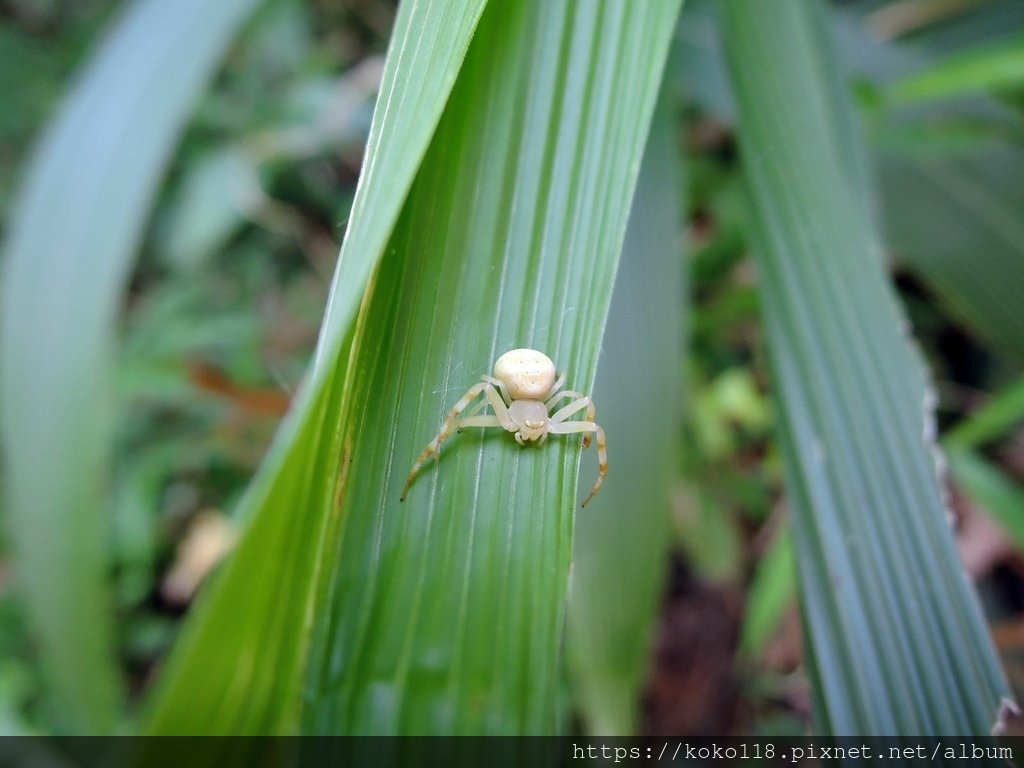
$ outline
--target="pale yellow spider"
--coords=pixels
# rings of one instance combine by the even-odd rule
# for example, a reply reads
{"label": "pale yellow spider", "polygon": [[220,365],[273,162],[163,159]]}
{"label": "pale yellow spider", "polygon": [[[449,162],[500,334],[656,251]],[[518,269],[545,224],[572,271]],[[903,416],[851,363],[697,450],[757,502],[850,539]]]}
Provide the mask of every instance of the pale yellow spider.
{"label": "pale yellow spider", "polygon": [[[590,397],[576,391],[561,390],[566,378],[563,374],[556,379],[556,370],[553,361],[542,353],[531,349],[515,349],[500,356],[494,366],[494,376],[484,375],[449,411],[440,431],[417,458],[407,479],[400,498],[404,500],[415,477],[422,466],[432,456],[438,456],[441,444],[457,429],[468,427],[501,427],[513,433],[520,446],[529,441],[543,441],[551,434],[596,433],[599,464],[598,478],[582,506],[586,505],[600,489],[607,473],[607,458],[605,432],[594,420],[597,411]],[[463,411],[482,392],[486,397],[464,417],[460,418]],[[550,409],[554,404],[567,397],[573,398],[572,402],[550,415]],[[586,421],[568,421],[569,417],[586,408]],[[492,407],[493,413],[474,415],[488,405]],[[583,437],[583,449],[590,445],[590,434]]]}

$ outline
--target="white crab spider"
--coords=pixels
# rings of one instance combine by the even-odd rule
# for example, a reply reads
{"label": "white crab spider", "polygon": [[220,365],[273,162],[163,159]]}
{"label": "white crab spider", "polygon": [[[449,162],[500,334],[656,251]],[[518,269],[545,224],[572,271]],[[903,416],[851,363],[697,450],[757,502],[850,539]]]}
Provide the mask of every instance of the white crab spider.
{"label": "white crab spider", "polygon": [[[404,500],[418,471],[430,457],[439,455],[440,445],[455,431],[467,427],[501,427],[513,433],[520,446],[529,441],[543,442],[549,434],[587,433],[583,439],[583,449],[589,446],[591,432],[596,434],[599,468],[598,478],[582,506],[586,505],[600,489],[607,473],[607,458],[605,432],[594,420],[597,411],[590,397],[575,391],[561,389],[566,379],[564,373],[556,378],[556,370],[552,360],[539,351],[524,348],[512,350],[500,356],[494,366],[494,376],[484,375],[449,411],[440,431],[417,458],[407,479],[400,499]],[[463,410],[483,392],[486,398],[464,417],[460,418]],[[568,396],[573,401],[551,414],[551,407]],[[586,407],[586,421],[572,421],[567,419]],[[474,415],[487,406],[491,406],[493,413]]]}

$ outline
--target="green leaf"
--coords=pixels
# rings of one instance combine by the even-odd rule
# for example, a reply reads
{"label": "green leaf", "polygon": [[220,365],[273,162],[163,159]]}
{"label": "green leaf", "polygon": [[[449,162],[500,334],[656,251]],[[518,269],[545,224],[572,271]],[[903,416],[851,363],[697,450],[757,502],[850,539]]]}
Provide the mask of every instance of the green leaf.
{"label": "green leaf", "polygon": [[[678,428],[684,394],[679,354],[683,344],[685,275],[679,245],[682,182],[673,99],[664,92],[654,119],[637,186],[609,315],[593,395],[599,406],[598,416],[607,433],[615,436],[615,479],[577,518],[573,576],[568,607],[568,651],[576,692],[575,698],[590,734],[625,735],[636,733],[639,719],[639,696],[648,671],[652,629],[660,604],[670,545],[670,492],[679,462]],[[584,471],[578,493],[585,496],[593,479]]]}
{"label": "green leaf", "polygon": [[[491,3],[474,33],[479,4],[405,2],[400,9],[364,167],[309,385],[244,502],[252,523],[184,634],[148,716],[148,732],[463,733],[545,733],[553,730],[558,656],[569,563],[580,442],[561,438],[521,449],[507,434],[468,431],[446,443],[439,466],[425,466],[403,505],[398,502],[406,472],[453,402],[510,346],[540,347],[556,359],[574,389],[590,388],[642,149],[678,3],[568,5],[536,2]],[[474,43],[458,68],[471,33]]]}
{"label": "green leaf", "polygon": [[757,564],[746,600],[744,617],[741,631],[740,650],[747,658],[755,658],[762,653],[795,597],[795,558],[792,538],[788,525],[779,525],[773,533],[771,541]]}
{"label": "green leaf", "polygon": [[778,413],[819,730],[836,735],[990,733],[1008,690],[976,600],[961,569],[939,490],[934,462],[929,390],[922,367],[911,346],[879,257],[880,238],[865,201],[866,186],[848,143],[857,141],[819,5],[811,0],[781,0],[768,4],[729,0],[723,4],[726,42],[741,119],[740,141],[752,196],[767,342],[779,407]]}
{"label": "green leaf", "polygon": [[119,714],[120,684],[114,662],[112,616],[107,578],[108,524],[104,493],[109,476],[113,435],[111,367],[114,355],[114,322],[139,239],[166,163],[192,106],[255,0],[232,0],[212,5],[201,0],[146,0],[132,5],[97,51],[33,157],[5,246],[0,349],[3,448],[5,453],[7,506],[18,572],[61,717],[60,730],[97,733],[111,730]]}
{"label": "green leaf", "polygon": [[359,182],[311,374],[281,428],[262,467],[242,501],[239,516],[250,521],[236,551],[191,616],[160,680],[148,703],[142,726],[147,733],[287,733],[299,730],[303,665],[309,648],[325,548],[335,538],[336,508],[343,499],[351,455],[342,456],[337,429],[355,316],[372,271],[380,259],[446,103],[484,5],[484,0],[455,5],[439,0],[402,4],[397,16]]}
{"label": "green leaf", "polygon": [[972,413],[944,436],[943,441],[945,446],[968,449],[975,448],[1000,437],[1007,433],[1013,426],[1024,421],[1024,378],[1021,378],[992,396],[987,402]]}
{"label": "green leaf", "polygon": [[698,478],[688,478],[683,484],[676,501],[675,534],[687,563],[702,580],[717,583],[736,582],[742,569],[744,557],[742,535],[736,518],[730,514],[730,509],[712,494],[697,487]]}
{"label": "green leaf", "polygon": [[911,75],[904,76],[888,85],[883,92],[885,99],[892,104],[899,104],[946,99],[960,95],[1013,88],[1024,85],[1024,36],[1019,35],[1013,38],[979,46],[966,52],[944,58]]}

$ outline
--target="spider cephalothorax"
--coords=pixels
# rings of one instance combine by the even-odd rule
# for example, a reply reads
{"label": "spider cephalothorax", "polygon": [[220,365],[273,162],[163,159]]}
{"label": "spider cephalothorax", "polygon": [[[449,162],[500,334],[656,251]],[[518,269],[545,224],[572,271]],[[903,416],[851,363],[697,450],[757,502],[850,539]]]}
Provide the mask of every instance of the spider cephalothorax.
{"label": "spider cephalothorax", "polygon": [[[591,500],[600,488],[607,473],[607,457],[604,430],[594,422],[595,407],[590,397],[575,391],[561,389],[565,381],[565,375],[557,376],[553,361],[541,352],[530,349],[515,349],[500,356],[494,366],[494,376],[484,375],[450,410],[440,431],[417,458],[407,480],[401,496],[403,501],[418,471],[430,457],[438,455],[441,444],[457,429],[468,427],[501,427],[512,433],[520,445],[534,441],[543,442],[549,434],[586,433],[583,439],[584,449],[590,445],[590,433],[596,434],[600,474],[583,506]],[[486,397],[463,418],[462,411],[482,393]],[[586,420],[569,421],[570,417],[586,408]],[[553,413],[552,406],[566,398],[572,398],[571,402]],[[494,413],[476,415],[489,404]]]}

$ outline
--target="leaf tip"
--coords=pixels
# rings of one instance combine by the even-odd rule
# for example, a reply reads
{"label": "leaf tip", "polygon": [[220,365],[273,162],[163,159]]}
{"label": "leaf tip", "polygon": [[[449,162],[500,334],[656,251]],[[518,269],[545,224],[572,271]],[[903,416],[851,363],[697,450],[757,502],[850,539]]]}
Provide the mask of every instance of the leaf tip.
{"label": "leaf tip", "polygon": [[1021,712],[1020,708],[1016,702],[1008,697],[1004,696],[1001,700],[996,715],[996,720],[991,729],[991,736],[997,736],[1004,735],[1007,731],[1009,725],[1012,724],[1020,725],[1021,717]]}

